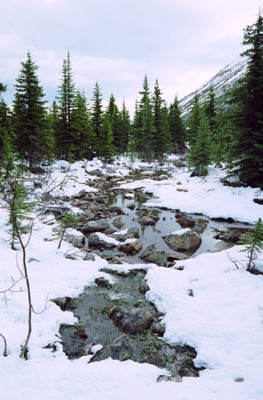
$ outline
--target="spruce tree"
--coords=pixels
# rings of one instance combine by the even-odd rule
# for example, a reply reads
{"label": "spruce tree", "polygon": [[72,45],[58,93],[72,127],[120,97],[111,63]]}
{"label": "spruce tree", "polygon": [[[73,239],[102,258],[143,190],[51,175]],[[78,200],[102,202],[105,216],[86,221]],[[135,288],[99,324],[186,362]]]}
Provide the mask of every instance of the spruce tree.
{"label": "spruce tree", "polygon": [[212,85],[209,89],[208,100],[205,105],[205,112],[208,119],[212,136],[214,138],[216,134],[216,117],[217,113],[216,112],[215,99],[215,95],[214,90]]}
{"label": "spruce tree", "polygon": [[198,129],[200,124],[200,109],[199,98],[197,94],[194,99],[194,104],[191,111],[190,121],[189,128],[187,134],[188,141],[190,146],[194,145],[196,141]]}
{"label": "spruce tree", "polygon": [[116,104],[114,96],[111,94],[109,101],[108,107],[106,111],[108,115],[111,126],[112,131],[112,135],[113,145],[118,153],[121,153],[120,148],[120,139],[121,131],[120,133],[121,127],[121,118],[120,113]]}
{"label": "spruce tree", "polygon": [[205,177],[208,173],[208,166],[211,161],[211,132],[209,122],[205,114],[204,108],[201,108],[199,116],[200,118],[200,123],[197,132],[197,137],[195,142],[191,146],[189,152],[188,159],[190,167],[194,167],[194,171],[193,175]]}
{"label": "spruce tree", "polygon": [[154,156],[154,140],[155,130],[153,116],[152,106],[147,76],[145,76],[143,84],[143,89],[140,93],[141,97],[138,107],[136,117],[136,125],[135,136],[136,150],[141,157],[145,158],[146,161],[152,161]]}
{"label": "spruce tree", "polygon": [[120,154],[124,154],[128,149],[128,145],[131,135],[131,125],[130,116],[128,111],[125,105],[125,102],[123,102],[122,109],[120,115],[120,121],[119,142],[119,147],[118,151]]}
{"label": "spruce tree", "polygon": [[247,253],[248,259],[247,271],[248,270],[253,270],[255,266],[254,262],[258,255],[263,249],[263,223],[261,218],[259,218],[254,229],[250,231],[240,239],[239,244],[245,245],[245,249],[243,251]]}
{"label": "spruce tree", "polygon": [[26,61],[21,63],[22,67],[15,86],[16,90],[13,111],[14,109],[14,126],[17,144],[17,150],[22,158],[28,160],[30,170],[33,170],[40,162],[44,158],[50,158],[52,155],[52,141],[49,136],[50,134],[47,123],[43,89],[40,85],[36,72],[38,68],[32,59],[31,54],[27,52],[27,57]]}
{"label": "spruce tree", "polygon": [[254,187],[258,186],[263,188],[263,85],[263,19],[260,13],[255,24],[248,26],[244,31],[243,45],[249,47],[241,54],[247,57],[248,61],[247,71],[243,79],[240,80],[238,86],[232,93],[232,103],[234,104],[232,118],[236,132],[233,142],[231,153],[232,161],[229,165],[231,169],[231,174],[237,174],[241,182]]}
{"label": "spruce tree", "polygon": [[2,97],[2,93],[6,91],[6,87],[0,81],[0,175],[3,174],[5,178],[7,178],[12,169],[13,165],[14,158],[13,151],[13,145],[14,137],[12,129],[11,118],[8,107]]}
{"label": "spruce tree", "polygon": [[73,81],[73,77],[70,54],[68,51],[67,56],[63,61],[61,85],[59,86],[57,100],[58,98],[59,122],[55,133],[56,135],[56,147],[57,157],[65,159],[69,159],[71,154],[72,130],[72,116],[73,106],[75,99],[76,94],[75,85]]}
{"label": "spruce tree", "polygon": [[179,103],[177,97],[176,97],[173,102],[170,106],[168,112],[168,118],[170,137],[171,135],[172,151],[175,153],[180,153],[185,151],[186,147],[185,143],[186,139],[186,132],[185,128],[184,123],[181,117],[181,112],[179,107]]}
{"label": "spruce tree", "polygon": [[116,152],[115,148],[113,144],[113,140],[111,123],[109,117],[110,116],[106,113],[105,113],[103,118],[103,122],[100,131],[100,156],[103,160],[106,163],[110,161],[112,157]]}
{"label": "spruce tree", "polygon": [[100,155],[101,135],[101,131],[103,119],[102,101],[102,97],[100,89],[98,83],[96,82],[93,93],[91,115],[91,122],[93,130],[95,137],[95,144],[94,149],[97,155]]}
{"label": "spruce tree", "polygon": [[93,152],[95,137],[91,123],[90,118],[87,107],[87,102],[85,94],[78,91],[73,105],[71,127],[72,134],[71,147],[71,157],[75,160],[79,160],[85,158],[90,160],[93,156]]}
{"label": "spruce tree", "polygon": [[152,97],[153,119],[154,132],[153,143],[154,157],[158,159],[162,159],[165,153],[167,153],[170,148],[171,139],[169,129],[167,108],[161,95],[161,91],[160,89],[158,79],[155,83],[154,92]]}

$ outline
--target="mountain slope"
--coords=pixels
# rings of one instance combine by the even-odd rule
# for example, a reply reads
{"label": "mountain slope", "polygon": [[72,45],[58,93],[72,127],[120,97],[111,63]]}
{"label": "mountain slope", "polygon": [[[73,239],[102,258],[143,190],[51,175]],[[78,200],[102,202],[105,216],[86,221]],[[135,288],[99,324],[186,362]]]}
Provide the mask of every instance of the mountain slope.
{"label": "mountain slope", "polygon": [[202,103],[207,99],[210,87],[213,86],[216,98],[219,104],[222,102],[224,95],[234,84],[246,71],[247,63],[247,58],[239,56],[221,70],[213,77],[198,89],[181,99],[179,103],[181,108],[183,117],[187,117],[190,112],[193,105],[195,95],[199,95],[200,104]]}

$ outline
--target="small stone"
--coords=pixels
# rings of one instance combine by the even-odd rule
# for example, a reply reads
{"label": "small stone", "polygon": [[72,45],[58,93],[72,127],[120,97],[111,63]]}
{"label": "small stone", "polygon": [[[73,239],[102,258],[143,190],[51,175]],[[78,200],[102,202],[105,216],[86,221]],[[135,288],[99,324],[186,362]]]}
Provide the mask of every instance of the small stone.
{"label": "small stone", "polygon": [[96,285],[99,287],[108,289],[112,288],[112,284],[106,279],[103,277],[98,277],[100,278],[96,278],[95,281]]}
{"label": "small stone", "polygon": [[240,377],[239,377],[235,379],[235,382],[241,383],[239,382],[244,382],[244,378]]}

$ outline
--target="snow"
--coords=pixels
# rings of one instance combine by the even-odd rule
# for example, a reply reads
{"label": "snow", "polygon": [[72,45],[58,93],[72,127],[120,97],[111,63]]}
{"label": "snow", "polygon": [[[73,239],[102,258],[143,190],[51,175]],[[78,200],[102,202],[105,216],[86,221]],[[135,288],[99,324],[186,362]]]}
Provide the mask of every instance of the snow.
{"label": "snow", "polygon": [[177,230],[172,233],[173,234],[181,236],[182,235],[192,230],[189,228],[184,228],[186,229]]}
{"label": "snow", "polygon": [[[140,187],[144,187],[145,191],[153,193],[155,198],[146,202],[147,206],[157,207],[163,207],[171,209],[179,209],[183,212],[201,213],[210,217],[223,218],[230,217],[237,221],[242,222],[255,223],[262,215],[262,206],[253,202],[253,199],[261,196],[262,192],[256,188],[232,187],[224,186],[219,179],[224,176],[221,170],[211,167],[209,176],[205,179],[197,177],[190,177],[189,171],[174,171],[172,178],[159,182],[148,179],[136,181],[121,185],[122,188],[133,189]],[[179,186],[177,182],[182,182]],[[187,191],[180,191],[183,189]]]}
{"label": "snow", "polygon": [[[29,361],[19,359],[20,346],[25,339],[27,327],[27,300],[24,281],[21,277],[22,252],[12,250],[8,241],[7,210],[0,206],[0,250],[1,254],[0,287],[1,296],[0,307],[1,318],[0,331],[6,338],[8,347],[8,357],[0,357],[1,379],[0,391],[3,399],[52,400],[129,400],[136,398],[176,400],[263,400],[262,364],[263,356],[263,276],[254,276],[245,270],[246,256],[240,245],[219,253],[207,253],[178,263],[185,268],[181,271],[160,267],[153,264],[134,264],[108,265],[107,261],[97,256],[94,261],[84,261],[82,253],[63,240],[61,249],[57,250],[58,240],[51,240],[53,225],[46,225],[39,218],[35,223],[32,238],[27,248],[27,257],[34,309],[41,314],[33,314],[33,330],[29,345]],[[103,276],[110,280],[112,276],[99,270],[108,266],[124,272],[134,268],[144,268],[147,272],[146,278],[151,290],[146,295],[164,314],[163,321],[166,325],[165,340],[172,344],[185,343],[195,347],[197,354],[195,365],[207,368],[200,373],[200,378],[183,378],[182,383],[168,382],[156,382],[158,375],[170,375],[167,371],[148,364],[139,364],[129,360],[122,362],[109,359],[99,362],[88,364],[90,356],[71,361],[66,358],[59,343],[58,331],[61,323],[75,324],[76,320],[71,312],[63,312],[50,300],[57,297],[76,296],[82,292],[85,286],[93,284],[96,277]],[[198,178],[190,178],[189,173],[181,170],[174,170],[172,178],[159,182],[148,179],[125,185],[131,187],[144,186],[146,191],[152,191],[157,198],[148,204],[179,209],[183,211],[200,212],[210,216],[231,217],[239,221],[254,222],[262,215],[262,207],[252,202],[253,198],[261,196],[261,192],[257,189],[224,187],[220,182],[221,172],[213,169],[205,181]],[[95,160],[89,163],[80,162],[71,165],[63,161],[53,164],[50,179],[57,184],[66,174],[68,178],[58,190],[61,196],[70,193],[75,189],[82,190],[87,188],[88,172],[97,168],[99,163]],[[118,168],[123,177],[128,175],[124,160],[120,159]],[[54,352],[42,347],[57,341],[58,350]],[[14,281],[19,281],[12,292],[3,293]],[[37,197],[46,190],[46,185],[34,192]],[[78,251],[78,260],[65,258]],[[262,253],[257,261],[258,266],[263,266]],[[177,187],[187,189],[189,192],[177,192]],[[239,270],[230,260],[238,260]],[[3,352],[3,343],[0,337],[0,352]],[[92,351],[96,352],[100,347],[98,342]],[[74,173],[75,179],[69,178]],[[176,185],[179,180],[183,185]],[[191,289],[193,296],[188,296]]]}

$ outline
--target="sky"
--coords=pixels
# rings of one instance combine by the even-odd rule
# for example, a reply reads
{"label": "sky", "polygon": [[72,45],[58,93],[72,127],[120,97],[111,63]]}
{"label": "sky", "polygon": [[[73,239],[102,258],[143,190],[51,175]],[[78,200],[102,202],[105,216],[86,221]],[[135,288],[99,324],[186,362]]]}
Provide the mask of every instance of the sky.
{"label": "sky", "polygon": [[38,77],[46,95],[46,99],[51,103],[55,98],[61,78],[62,62],[69,50],[71,57],[73,78],[77,88],[85,93],[90,103],[95,82],[99,84],[105,103],[112,92],[119,106],[124,101],[131,112],[141,89],[144,76],[147,75],[151,89],[158,78],[163,95],[169,105],[176,96],[180,99],[199,87],[240,54],[244,27],[255,22],[259,9],[263,2],[259,0],[101,0],[0,0],[1,25],[0,30],[0,81],[9,86],[4,98],[10,105],[13,98],[15,81],[21,69],[21,61],[26,60],[26,54],[29,50],[38,68]]}

